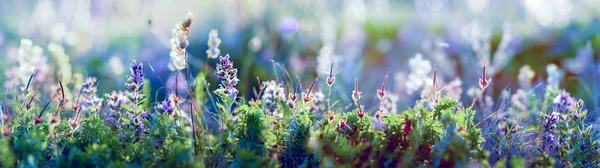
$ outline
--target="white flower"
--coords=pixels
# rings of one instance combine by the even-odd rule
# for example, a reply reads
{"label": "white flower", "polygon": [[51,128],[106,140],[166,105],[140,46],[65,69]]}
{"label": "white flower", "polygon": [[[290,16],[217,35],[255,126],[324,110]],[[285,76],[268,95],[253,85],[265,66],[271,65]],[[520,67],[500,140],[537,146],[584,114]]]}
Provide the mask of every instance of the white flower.
{"label": "white flower", "polygon": [[535,75],[535,73],[527,64],[520,69],[518,77],[520,87],[526,89],[531,87],[531,81]]}
{"label": "white flower", "polygon": [[564,70],[560,69],[559,68],[557,65],[553,64],[549,64],[546,68],[548,75],[547,81],[548,85],[554,88],[558,88],[561,80],[563,80],[565,74]]}
{"label": "white flower", "polygon": [[421,54],[419,53],[413,58],[409,60],[409,67],[411,71],[412,72],[408,75],[408,79],[406,82],[406,89],[408,94],[411,95],[416,91],[422,88],[423,87],[432,87],[426,84],[431,84],[433,80],[429,75],[432,69],[431,63],[428,61],[423,59]]}

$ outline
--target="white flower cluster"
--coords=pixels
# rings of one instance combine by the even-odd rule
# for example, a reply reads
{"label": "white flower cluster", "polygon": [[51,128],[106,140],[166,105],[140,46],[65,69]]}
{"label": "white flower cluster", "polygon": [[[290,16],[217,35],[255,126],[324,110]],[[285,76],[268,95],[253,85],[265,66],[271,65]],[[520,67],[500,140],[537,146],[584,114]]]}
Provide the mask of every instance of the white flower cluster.
{"label": "white flower cluster", "polygon": [[518,79],[520,88],[527,89],[531,87],[531,82],[534,76],[535,76],[535,72],[527,65],[526,65],[522,67],[519,72]]}
{"label": "white flower cluster", "polygon": [[379,107],[379,112],[383,115],[396,114],[397,112],[397,106],[398,96],[392,93],[388,93],[382,100]]}
{"label": "white flower cluster", "polygon": [[557,65],[553,64],[549,64],[546,68],[546,70],[548,74],[547,80],[548,86],[552,87],[553,88],[559,88],[560,81],[563,80],[565,74],[564,70],[560,69]]}
{"label": "white flower cluster", "polygon": [[51,67],[47,63],[47,57],[43,55],[43,48],[37,45],[33,45],[32,41],[28,39],[22,39],[20,46],[18,50],[18,58],[17,56],[18,66],[13,68],[5,72],[7,79],[6,83],[4,85],[5,88],[10,88],[14,86],[14,85],[25,84],[29,81],[29,78],[35,70],[37,74],[32,80],[35,81],[44,81],[47,77],[52,76],[50,71]]}
{"label": "white flower cluster", "polygon": [[189,28],[194,19],[194,15],[190,12],[188,12],[183,20],[178,24],[175,27],[172,31],[172,37],[170,40],[171,45],[171,49],[170,56],[172,60],[172,64],[176,70],[181,70],[187,67],[187,53],[186,49],[189,44],[188,38]]}
{"label": "white flower cluster", "polygon": [[261,98],[264,103],[267,110],[273,114],[275,113],[275,109],[277,108],[277,102],[286,100],[284,88],[274,80],[270,80],[272,81],[267,81],[262,83],[263,91],[262,96]]}
{"label": "white flower cluster", "polygon": [[409,67],[411,71],[412,72],[408,75],[408,79],[406,82],[406,90],[409,95],[413,95],[412,94],[420,89],[427,87],[431,87],[431,85],[430,85],[433,81],[433,80],[429,75],[432,69],[431,63],[427,60],[423,59],[421,54],[419,52],[415,57],[410,59],[409,62]]}
{"label": "white flower cluster", "polygon": [[221,39],[218,36],[218,31],[214,29],[209,32],[208,43],[209,48],[208,49],[206,52],[208,56],[208,57],[213,59],[218,57],[220,55],[220,51],[219,47],[221,43]]}

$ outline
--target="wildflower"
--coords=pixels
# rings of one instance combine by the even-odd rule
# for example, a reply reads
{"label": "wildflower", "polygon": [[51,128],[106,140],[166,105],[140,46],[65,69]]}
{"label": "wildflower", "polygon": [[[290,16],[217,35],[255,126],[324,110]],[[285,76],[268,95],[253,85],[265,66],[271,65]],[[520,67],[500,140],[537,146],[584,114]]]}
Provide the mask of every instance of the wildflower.
{"label": "wildflower", "polygon": [[487,75],[486,72],[486,65],[484,60],[484,63],[482,71],[482,76],[479,80],[479,84],[481,89],[484,90],[489,84],[491,80],[491,78],[487,78],[486,75]]}
{"label": "wildflower", "polygon": [[177,70],[181,70],[187,67],[187,53],[186,49],[189,44],[188,38],[189,28],[192,23],[194,19],[194,15],[190,12],[188,12],[183,20],[179,24],[175,25],[175,27],[172,31],[172,36],[173,36],[170,40],[171,45],[171,49],[170,56],[172,60],[172,64]]}
{"label": "wildflower", "polygon": [[11,130],[9,128],[5,127],[4,129],[3,127],[2,135],[6,137],[10,136],[11,134]]}
{"label": "wildflower", "polygon": [[318,76],[313,82],[310,87],[307,91],[308,92],[303,95],[303,99],[305,103],[311,101],[312,99],[312,97],[310,95],[315,85],[318,80]]}
{"label": "wildflower", "polygon": [[511,97],[511,103],[515,106],[522,111],[526,111],[527,110],[527,106],[528,100],[525,91],[521,89],[518,89],[515,94],[514,93]]}
{"label": "wildflower", "polygon": [[143,119],[150,121],[152,118],[152,114],[147,112],[146,110],[142,110],[142,112],[140,112],[139,116]]}
{"label": "wildflower", "polygon": [[365,114],[365,112],[363,110],[359,109],[358,113],[358,117],[361,118],[363,118]]}
{"label": "wildflower", "polygon": [[54,124],[58,122],[58,118],[56,117],[52,117],[50,121],[51,124]]}
{"label": "wildflower", "polygon": [[560,113],[566,113],[574,109],[575,109],[575,101],[573,97],[571,97],[569,93],[564,90],[563,90],[554,98],[553,103],[554,110]]}
{"label": "wildflower", "polygon": [[221,43],[221,39],[219,39],[218,35],[218,31],[215,29],[214,29],[209,32],[208,43],[209,48],[208,49],[206,52],[208,56],[208,57],[213,59],[218,57],[220,55],[220,51],[219,47]]}
{"label": "wildflower", "polygon": [[396,104],[399,98],[394,94],[386,94],[388,95],[384,97],[379,106],[379,112],[383,115],[396,114],[397,112],[397,108]]}
{"label": "wildflower", "polygon": [[431,72],[432,68],[431,63],[428,61],[423,59],[421,54],[419,53],[414,56],[416,57],[410,59],[409,62],[409,67],[411,71],[411,73],[409,74],[405,84],[406,86],[406,90],[409,95],[411,95],[416,91],[422,88],[422,87],[426,87],[426,83],[429,83],[433,80],[427,75]]}
{"label": "wildflower", "polygon": [[290,100],[290,101],[287,102],[287,104],[290,109],[294,109],[294,102]]}
{"label": "wildflower", "polygon": [[361,93],[362,92],[358,91],[358,81],[355,77],[355,86],[353,91],[352,92],[352,99],[355,105],[358,105],[359,101],[359,100],[361,97]]}
{"label": "wildflower", "polygon": [[513,133],[517,132],[521,128],[514,120],[510,119],[508,119],[504,118],[503,121],[505,122],[501,122],[499,126],[500,128],[498,134],[503,136],[509,134],[509,133]]}
{"label": "wildflower", "polygon": [[5,84],[4,82],[4,87],[9,89],[16,85],[22,84],[23,85],[28,83],[33,71],[38,73],[32,78],[32,82],[48,82],[47,79],[51,79],[52,74],[51,67],[46,63],[48,58],[43,55],[43,48],[37,45],[34,45],[32,41],[28,39],[22,39],[19,47],[17,53],[18,57],[17,58],[19,65],[16,67],[10,68],[12,69],[4,72],[7,78]]}
{"label": "wildflower", "polygon": [[551,132],[556,128],[558,123],[559,123],[559,118],[560,114],[557,112],[553,112],[549,115],[545,115],[544,118],[544,127],[546,131]]}
{"label": "wildflower", "polygon": [[169,97],[170,98],[168,98],[155,106],[155,109],[160,113],[171,115],[174,113],[177,104],[176,103],[176,102]]}
{"label": "wildflower", "polygon": [[576,121],[581,119],[582,118],[581,109],[583,106],[583,100],[579,99],[581,100],[577,101],[576,105],[576,109],[572,111],[570,115],[569,115],[571,119],[576,120]]}
{"label": "wildflower", "polygon": [[386,75],[382,84],[382,88],[379,90],[378,88],[377,93],[377,95],[380,100],[380,101],[384,101],[383,100],[386,94],[385,88],[385,84],[386,85],[389,73],[389,71],[387,75]]}
{"label": "wildflower", "polygon": [[558,66],[554,64],[549,64],[546,68],[546,70],[548,74],[547,82],[550,87],[554,88],[558,88],[561,80],[564,78],[564,71],[558,68]]}
{"label": "wildflower", "polygon": [[220,133],[222,133],[227,129],[225,125],[223,124],[221,124]]}
{"label": "wildflower", "polygon": [[331,65],[329,75],[327,78],[327,83],[329,88],[330,86],[330,89],[335,81],[335,77],[333,75],[333,63],[331,63]]}
{"label": "wildflower", "polygon": [[38,116],[34,117],[34,122],[36,125],[40,124],[44,122],[44,119],[40,117],[36,117]]}
{"label": "wildflower", "polygon": [[277,102],[283,100],[285,100],[285,95],[283,87],[279,84],[272,80],[270,81],[263,82],[262,87],[263,87],[262,100],[265,104],[265,106],[269,112],[274,112],[274,111],[277,107]]}
{"label": "wildflower", "polygon": [[549,149],[553,147],[556,143],[555,136],[550,132],[544,132],[542,135],[542,141],[543,139],[542,145],[542,149],[548,150]]}
{"label": "wildflower", "polygon": [[233,121],[232,119],[233,124],[237,124],[239,120],[239,116],[237,116],[233,117]]}
{"label": "wildflower", "polygon": [[328,115],[329,121],[333,121],[334,117],[334,114],[331,112],[329,112]]}
{"label": "wildflower", "polygon": [[234,99],[237,97],[238,91],[235,87],[239,81],[237,77],[237,71],[238,70],[233,67],[233,63],[229,60],[230,56],[228,54],[225,56],[220,56],[220,63],[217,64],[216,71],[216,76],[221,79],[220,89],[215,90],[215,94],[219,95],[222,98],[226,98]]}
{"label": "wildflower", "polygon": [[82,85],[82,92],[83,100],[81,106],[82,110],[84,110],[84,111],[89,109],[94,110],[99,110],[99,107],[100,109],[102,103],[102,99],[98,98],[96,95],[97,89],[97,85],[96,78],[91,77],[91,78],[86,79],[86,80]]}
{"label": "wildflower", "polygon": [[115,111],[118,111],[120,107],[122,99],[120,95],[113,91],[113,93],[105,95],[106,101],[107,106],[111,109]]}
{"label": "wildflower", "polygon": [[406,120],[406,121],[403,128],[403,132],[404,136],[406,136],[411,133],[412,129],[411,126],[411,122],[412,124],[411,120]]}
{"label": "wildflower", "polygon": [[135,107],[137,104],[141,102],[141,101],[145,96],[141,93],[144,89],[144,84],[143,79],[144,81],[143,65],[142,63],[136,64],[137,63],[134,59],[130,65],[130,75],[128,75],[127,80],[125,85],[131,92],[131,101],[135,103]]}
{"label": "wildflower", "polygon": [[69,122],[70,126],[74,128],[78,126],[78,121],[74,120],[70,120]]}
{"label": "wildflower", "polygon": [[385,130],[385,123],[378,117],[376,117],[373,122],[373,125],[376,130],[381,131]]}
{"label": "wildflower", "polygon": [[535,72],[527,65],[526,65],[522,67],[519,72],[518,79],[520,87],[524,89],[527,89],[531,87],[531,81],[533,78],[535,74]]}

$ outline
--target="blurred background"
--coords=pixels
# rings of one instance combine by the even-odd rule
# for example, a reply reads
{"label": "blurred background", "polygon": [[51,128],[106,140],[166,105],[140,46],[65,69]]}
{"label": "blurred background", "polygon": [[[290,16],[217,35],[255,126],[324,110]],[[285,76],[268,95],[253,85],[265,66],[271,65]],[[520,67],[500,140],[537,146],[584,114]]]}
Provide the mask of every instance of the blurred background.
{"label": "blurred background", "polygon": [[[376,100],[376,92],[388,72],[389,78],[386,89],[398,95],[399,110],[412,105],[421,95],[416,93],[421,85],[430,85],[433,69],[437,69],[437,81],[442,86],[452,84],[465,91],[457,97],[469,103],[468,89],[477,86],[484,60],[493,83],[488,90],[495,100],[520,88],[520,81],[529,80],[531,87],[543,94],[548,76],[548,64],[556,64],[560,73],[560,86],[577,98],[584,99],[588,109],[596,110],[600,102],[600,55],[600,0],[519,0],[503,1],[481,0],[307,0],[223,0],[219,1],[91,0],[2,0],[0,4],[0,72],[5,91],[12,87],[11,78],[18,75],[14,69],[18,64],[18,51],[22,38],[30,39],[44,49],[42,62],[47,64],[46,72],[56,74],[58,67],[67,63],[72,66],[72,71],[99,78],[99,93],[123,90],[129,63],[134,59],[145,64],[145,73],[155,91],[163,85],[159,78],[174,87],[176,75],[168,68],[171,31],[189,10],[196,16],[189,37],[189,62],[193,75],[205,70],[208,32],[216,28],[219,32],[221,54],[230,54],[235,66],[239,69],[240,91],[247,99],[254,97],[252,90],[262,81],[278,78],[294,81],[299,78],[305,89],[315,77],[320,77],[319,87],[326,88],[325,81],[332,63],[336,80],[333,97],[349,103],[354,79],[358,79],[365,100]],[[61,45],[69,59],[59,61],[50,55],[49,43]],[[218,86],[212,70],[218,59],[209,59],[211,91]],[[533,78],[519,79],[520,70],[527,64],[534,73]]]}

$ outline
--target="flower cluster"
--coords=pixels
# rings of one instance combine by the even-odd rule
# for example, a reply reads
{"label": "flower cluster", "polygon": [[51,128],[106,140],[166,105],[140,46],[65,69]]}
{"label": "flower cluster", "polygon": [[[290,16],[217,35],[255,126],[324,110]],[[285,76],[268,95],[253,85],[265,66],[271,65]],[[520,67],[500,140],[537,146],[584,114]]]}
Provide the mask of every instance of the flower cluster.
{"label": "flower cluster", "polygon": [[227,98],[234,99],[237,97],[238,91],[235,87],[239,81],[237,77],[237,69],[233,67],[233,63],[232,62],[229,58],[230,58],[229,54],[228,54],[224,56],[220,56],[220,61],[217,65],[216,70],[216,76],[220,79],[222,80],[219,88],[217,90],[213,91],[222,98]]}
{"label": "flower cluster", "polygon": [[187,67],[187,53],[186,49],[189,44],[188,37],[189,29],[194,19],[194,15],[190,12],[188,12],[183,20],[179,24],[175,25],[175,27],[172,31],[172,38],[170,39],[171,49],[170,56],[172,60],[172,63],[175,69],[181,70]]}
{"label": "flower cluster", "polygon": [[546,68],[546,70],[548,74],[547,80],[548,86],[552,87],[557,89],[559,86],[561,80],[563,80],[565,74],[564,70],[560,69],[557,65],[553,64],[549,64]]}
{"label": "flower cluster", "polygon": [[380,105],[379,106],[379,113],[380,113],[385,116],[391,114],[397,114],[397,106],[396,104],[398,100],[399,99],[397,95],[390,93],[388,93],[381,101]]}
{"label": "flower cluster", "polygon": [[271,113],[273,116],[276,111],[277,106],[277,102],[284,100],[285,100],[285,93],[283,87],[275,81],[272,80],[270,81],[263,82],[262,87],[263,91],[261,99],[265,105],[267,111]]}
{"label": "flower cluster", "polygon": [[574,98],[570,96],[570,94],[564,90],[563,90],[554,98],[553,103],[554,111],[561,113],[567,113],[572,110],[575,109],[575,105],[576,103]]}
{"label": "flower cluster", "polygon": [[97,79],[93,77],[91,77],[86,79],[82,85],[81,93],[82,97],[81,110],[86,111],[92,111],[96,112],[101,109],[102,103],[102,99],[97,97],[96,93],[97,91]]}
{"label": "flower cluster", "polygon": [[531,82],[534,76],[535,76],[535,73],[527,64],[520,69],[518,77],[519,85],[521,88],[526,89],[530,88],[531,86]]}
{"label": "flower cluster", "polygon": [[171,94],[168,98],[155,106],[155,108],[159,113],[171,115],[174,113],[178,104],[177,97],[173,94]]}
{"label": "flower cluster", "polygon": [[209,48],[208,49],[206,52],[208,57],[213,59],[218,57],[220,55],[220,51],[219,47],[221,43],[221,39],[218,36],[218,31],[215,29],[214,29],[209,32],[208,43]]}
{"label": "flower cluster", "polygon": [[5,74],[7,78],[6,82],[4,83],[4,87],[8,89],[16,85],[24,85],[28,83],[30,77],[35,70],[37,74],[33,77],[32,81],[42,82],[48,79],[52,74],[51,68],[47,63],[47,57],[43,55],[43,48],[37,45],[34,45],[32,41],[28,39],[22,39],[17,53],[18,55],[17,60],[19,65],[9,70],[5,71]]}
{"label": "flower cluster", "polygon": [[131,91],[131,95],[130,100],[135,103],[136,106],[140,101],[144,99],[145,96],[141,93],[144,89],[144,84],[143,79],[144,81],[143,64],[141,63],[137,64],[135,60],[134,59],[130,65],[130,75],[128,75],[127,80],[125,86]]}
{"label": "flower cluster", "polygon": [[409,62],[409,67],[411,71],[411,72],[408,76],[408,80],[406,80],[406,90],[409,95],[411,95],[423,87],[428,87],[431,82],[432,84],[432,79],[428,74],[432,71],[432,67],[431,63],[427,60],[423,59],[421,54],[416,54],[415,57],[410,59]]}
{"label": "flower cluster", "polygon": [[318,90],[319,91],[315,91],[311,94],[310,95],[310,100],[311,100],[306,107],[308,111],[313,113],[322,111],[325,107],[324,100],[325,102],[325,96],[322,91]]}
{"label": "flower cluster", "polygon": [[560,120],[560,113],[556,112],[553,112],[549,115],[544,115],[544,120],[543,124],[544,128],[544,132],[542,135],[542,149],[544,150],[548,150],[556,148],[556,138],[554,134],[554,130],[558,127],[558,124]]}

